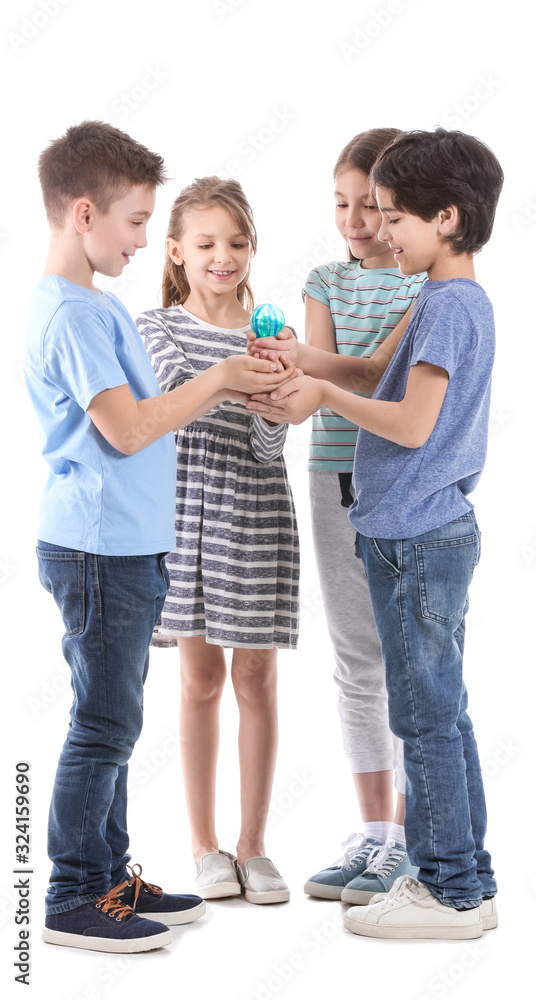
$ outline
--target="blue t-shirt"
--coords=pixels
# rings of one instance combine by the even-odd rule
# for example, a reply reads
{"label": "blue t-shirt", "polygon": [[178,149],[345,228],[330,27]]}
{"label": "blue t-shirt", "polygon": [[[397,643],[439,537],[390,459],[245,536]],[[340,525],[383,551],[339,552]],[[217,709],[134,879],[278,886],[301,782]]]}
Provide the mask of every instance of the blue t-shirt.
{"label": "blue t-shirt", "polygon": [[358,436],[354,467],[355,501],[349,511],[349,519],[358,532],[368,537],[397,539],[416,536],[454,520],[474,507],[466,497],[475,487],[481,475],[486,455],[492,369],[494,353],[494,327],[492,306],[481,286],[469,279],[458,278],[445,281],[428,281],[423,284],[407,329],[388,368],[372,398],[401,402],[404,396],[410,367],[422,361],[445,369],[449,376],[447,391],[435,426],[427,442],[418,449],[406,448],[361,429]]}
{"label": "blue t-shirt", "polygon": [[100,433],[85,412],[91,401],[100,391],[128,384],[136,401],[161,393],[137,329],[118,297],[87,289],[57,275],[45,275],[32,293],[27,326],[25,372],[27,387],[41,426],[43,454],[50,471],[41,501],[38,537],[44,541],[88,552],[106,555],[148,555],[174,549],[174,513],[176,462],[174,440],[171,432],[132,456],[117,451]]}

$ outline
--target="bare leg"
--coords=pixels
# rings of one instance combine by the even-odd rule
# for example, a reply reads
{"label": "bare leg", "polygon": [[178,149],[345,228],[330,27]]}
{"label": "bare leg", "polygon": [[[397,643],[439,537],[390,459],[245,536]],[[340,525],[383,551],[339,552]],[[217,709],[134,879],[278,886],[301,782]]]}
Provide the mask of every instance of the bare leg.
{"label": "bare leg", "polygon": [[389,822],[393,821],[399,825],[403,825],[405,812],[405,795],[398,793],[395,813],[393,818],[393,775],[391,769],[383,771],[353,774],[354,783],[358,798],[361,815],[363,822],[385,821]]}
{"label": "bare leg", "polygon": [[216,770],[219,741],[219,708],[226,675],[226,667],[223,649],[219,646],[207,644],[204,637],[178,638],[181,667],[180,747],[186,800],[192,836],[192,848],[195,862],[205,854],[219,849],[215,828],[215,796]]}
{"label": "bare leg", "polygon": [[232,679],[240,713],[239,750],[241,785],[241,831],[237,849],[238,864],[242,864],[251,857],[265,856],[264,836],[274,775],[278,736],[277,719],[277,649],[261,650],[235,649],[232,664]]}

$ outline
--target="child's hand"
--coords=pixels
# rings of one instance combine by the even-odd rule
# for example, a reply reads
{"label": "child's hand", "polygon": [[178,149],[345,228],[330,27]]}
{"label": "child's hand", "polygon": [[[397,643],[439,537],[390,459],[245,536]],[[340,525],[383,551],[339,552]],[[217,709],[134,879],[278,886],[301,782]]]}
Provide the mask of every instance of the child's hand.
{"label": "child's hand", "polygon": [[257,338],[253,330],[247,334],[248,340],[247,352],[253,356],[276,362],[284,356],[295,366],[298,362],[299,343],[291,330],[287,327],[283,327],[276,337],[271,337]]}
{"label": "child's hand", "polygon": [[246,405],[249,410],[260,414],[267,419],[275,423],[284,423],[299,424],[318,409],[322,404],[324,383],[320,380],[300,374],[271,393],[253,394],[251,399]]}
{"label": "child's hand", "polygon": [[277,363],[264,359],[255,358],[246,354],[232,356],[221,362],[224,389],[246,393],[250,395],[254,393],[269,393],[294,377],[297,371],[290,362],[284,363],[281,371],[276,371]]}

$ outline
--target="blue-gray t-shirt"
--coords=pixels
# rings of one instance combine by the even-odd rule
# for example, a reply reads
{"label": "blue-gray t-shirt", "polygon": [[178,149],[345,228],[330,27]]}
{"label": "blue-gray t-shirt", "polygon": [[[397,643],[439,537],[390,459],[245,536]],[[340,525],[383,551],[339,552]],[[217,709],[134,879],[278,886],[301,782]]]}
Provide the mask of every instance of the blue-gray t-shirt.
{"label": "blue-gray t-shirt", "polygon": [[475,487],[481,475],[486,455],[492,369],[495,343],[492,305],[482,287],[472,280],[458,278],[445,281],[428,281],[421,287],[408,328],[372,398],[400,402],[405,394],[410,367],[422,361],[445,369],[449,376],[447,391],[434,429],[424,445],[416,449],[407,448],[361,429],[358,436],[354,465],[355,501],[349,511],[349,519],[358,532],[366,536],[392,539],[414,537],[454,520],[474,507],[467,497]]}

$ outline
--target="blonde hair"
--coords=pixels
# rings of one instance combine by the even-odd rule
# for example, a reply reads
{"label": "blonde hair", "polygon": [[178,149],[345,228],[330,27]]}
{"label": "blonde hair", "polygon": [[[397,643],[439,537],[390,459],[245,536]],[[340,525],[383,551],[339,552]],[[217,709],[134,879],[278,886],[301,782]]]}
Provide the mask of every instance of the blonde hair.
{"label": "blonde hair", "polygon": [[[257,251],[257,237],[252,211],[241,186],[235,179],[222,180],[215,175],[197,179],[191,184],[183,189],[173,204],[166,239],[170,238],[179,241],[184,231],[184,222],[186,214],[192,209],[204,208],[213,205],[219,205],[225,208],[236,222],[240,230],[249,241],[252,255]],[[183,265],[175,262],[166,253],[162,285],[162,303],[164,307],[179,305],[185,302],[190,292],[190,288]],[[253,311],[254,303],[253,294],[249,283],[250,267],[237,288],[237,297],[242,306],[249,311]]]}

